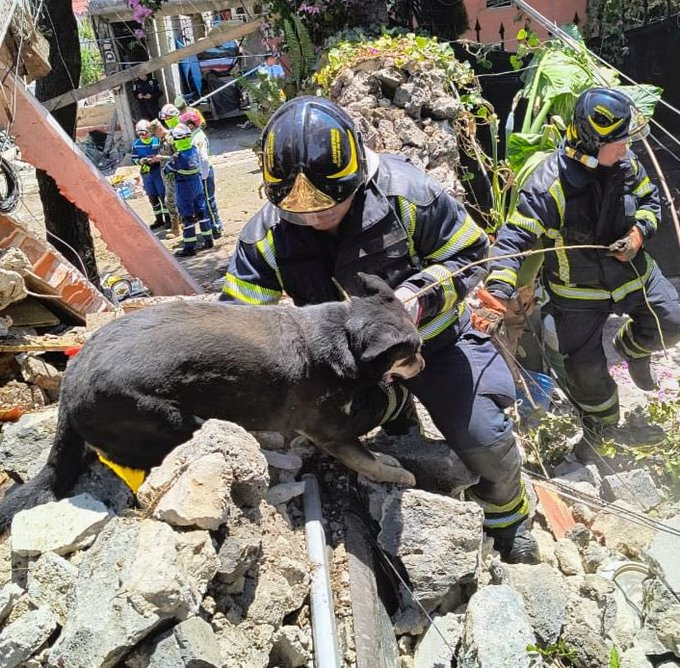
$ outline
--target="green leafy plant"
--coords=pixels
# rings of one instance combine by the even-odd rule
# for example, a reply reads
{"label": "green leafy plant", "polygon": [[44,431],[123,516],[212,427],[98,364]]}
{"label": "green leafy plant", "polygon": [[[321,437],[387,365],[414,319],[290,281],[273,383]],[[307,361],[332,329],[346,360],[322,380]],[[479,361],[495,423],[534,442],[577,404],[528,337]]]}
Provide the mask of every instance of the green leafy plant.
{"label": "green leafy plant", "polygon": [[78,25],[78,30],[80,43],[81,67],[80,86],[86,86],[100,80],[104,75],[104,68],[102,58],[95,39],[95,34],[89,19],[82,19]]}
{"label": "green leafy plant", "polygon": [[526,651],[538,654],[549,663],[543,663],[546,665],[569,668],[577,665],[577,655],[575,649],[567,647],[564,640],[560,639],[556,643],[548,645],[529,645]]}
{"label": "green leafy plant", "polygon": [[527,465],[544,473],[551,467],[559,463],[570,450],[568,440],[579,432],[578,420],[574,414],[560,414],[543,411],[533,415],[530,426],[518,435],[527,453]]}

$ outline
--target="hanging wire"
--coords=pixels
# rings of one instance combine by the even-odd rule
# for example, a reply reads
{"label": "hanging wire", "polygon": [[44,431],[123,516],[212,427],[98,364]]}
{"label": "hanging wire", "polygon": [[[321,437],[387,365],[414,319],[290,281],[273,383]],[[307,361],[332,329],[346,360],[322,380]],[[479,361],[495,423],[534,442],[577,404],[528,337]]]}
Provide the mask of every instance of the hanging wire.
{"label": "hanging wire", "polygon": [[0,212],[5,213],[10,213],[17,207],[20,196],[20,185],[18,176],[9,162],[4,158],[0,156],[0,169],[7,184],[7,193],[4,197],[0,198]]}

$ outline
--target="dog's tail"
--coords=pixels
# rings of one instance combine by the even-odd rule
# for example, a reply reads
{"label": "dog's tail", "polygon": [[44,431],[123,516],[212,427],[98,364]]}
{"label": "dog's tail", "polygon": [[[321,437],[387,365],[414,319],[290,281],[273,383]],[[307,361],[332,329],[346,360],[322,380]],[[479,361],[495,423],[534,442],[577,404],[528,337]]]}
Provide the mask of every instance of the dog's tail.
{"label": "dog's tail", "polygon": [[68,423],[64,416],[60,415],[53,445],[45,467],[26,484],[14,486],[0,503],[0,532],[5,531],[10,525],[15,514],[23,510],[55,500],[65,494],[74,485],[84,466],[84,457],[85,443],[81,436]]}

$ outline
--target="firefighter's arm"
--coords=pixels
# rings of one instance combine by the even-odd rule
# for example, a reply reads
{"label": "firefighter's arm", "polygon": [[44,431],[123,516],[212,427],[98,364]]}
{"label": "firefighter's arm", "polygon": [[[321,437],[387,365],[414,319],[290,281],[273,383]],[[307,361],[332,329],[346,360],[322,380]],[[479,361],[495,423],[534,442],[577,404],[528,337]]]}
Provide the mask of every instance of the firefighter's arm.
{"label": "firefighter's arm", "polygon": [[516,291],[518,271],[524,259],[522,256],[514,257],[502,257],[516,255],[535,247],[538,241],[545,233],[547,228],[559,226],[559,214],[553,200],[529,192],[521,191],[519,197],[517,207],[500,229],[496,241],[491,250],[492,259],[489,264],[489,274],[485,281],[486,290],[496,298],[509,300]]}
{"label": "firefighter's arm", "polygon": [[[266,250],[264,246],[268,241],[266,237],[255,243],[246,242],[241,238],[230,261],[225,277],[220,301],[242,304],[259,305],[270,305],[275,304],[280,300],[283,291],[275,264],[272,266],[265,256]],[[267,253],[268,258],[273,256]]]}
{"label": "firefighter's arm", "polygon": [[632,195],[636,198],[635,225],[641,231],[643,243],[647,242],[656,233],[661,217],[661,208],[658,187],[652,183],[644,168],[634,155],[630,161],[633,174],[632,179]]}
{"label": "firefighter's arm", "polygon": [[412,276],[399,287],[399,297],[407,290],[418,292],[429,286],[433,286],[418,298],[419,318],[430,318],[450,308],[464,299],[466,295],[479,281],[486,271],[482,265],[470,267],[466,266],[484,257],[488,247],[488,239],[484,231],[478,226],[460,203],[443,191],[431,204],[416,209],[416,226],[411,239],[413,247],[423,266],[422,270]]}

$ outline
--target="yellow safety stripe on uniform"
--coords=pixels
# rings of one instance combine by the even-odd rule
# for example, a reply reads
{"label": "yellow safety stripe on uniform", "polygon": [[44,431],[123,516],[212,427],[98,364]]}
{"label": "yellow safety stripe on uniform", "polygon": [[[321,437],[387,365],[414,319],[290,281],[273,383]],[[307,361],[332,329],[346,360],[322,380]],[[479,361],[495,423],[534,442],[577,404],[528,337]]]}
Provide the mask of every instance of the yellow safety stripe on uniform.
{"label": "yellow safety stripe on uniform", "polygon": [[653,190],[649,176],[645,176],[640,182],[633,190],[633,194],[639,197],[643,197],[654,191]]}
{"label": "yellow safety stripe on uniform", "polygon": [[567,251],[565,249],[564,238],[559,233],[555,239],[554,247],[555,249],[555,254],[558,265],[558,275],[562,281],[567,285],[570,281],[570,268]]}
{"label": "yellow safety stripe on uniform", "polygon": [[652,351],[645,348],[636,341],[631,330],[632,320],[627,320],[619,332],[619,338],[624,346],[626,341],[622,339],[624,335],[629,343],[636,348],[640,357],[646,357],[651,355]]}
{"label": "yellow safety stripe on uniform", "polygon": [[563,285],[550,282],[548,284],[551,291],[556,295],[564,298],[571,299],[592,301],[603,300],[609,300],[612,296],[610,292],[605,290],[600,290],[589,288],[583,288]]}
{"label": "yellow safety stripe on uniform", "polygon": [[615,390],[613,394],[605,401],[596,405],[589,405],[577,400],[574,401],[585,411],[589,413],[603,413],[609,411],[618,404],[619,399],[617,390]]}
{"label": "yellow safety stripe on uniform", "polygon": [[462,250],[471,246],[481,238],[486,236],[482,229],[476,224],[472,218],[468,215],[461,225],[447,241],[439,248],[425,257],[429,260],[440,260],[448,258],[454,255]]}
{"label": "yellow safety stripe on uniform", "polygon": [[443,292],[444,298],[444,304],[441,309],[442,313],[455,305],[458,301],[458,294],[456,289],[454,280],[451,276],[450,270],[441,265],[433,265],[422,270],[422,273],[432,278],[436,281],[442,281],[439,285]]}
{"label": "yellow safety stripe on uniform", "polygon": [[500,270],[495,270],[491,272],[486,280],[486,284],[496,281],[502,282],[507,284],[514,288],[516,286],[517,278],[517,271],[511,268],[505,268]]}
{"label": "yellow safety stripe on uniform", "polygon": [[635,220],[646,220],[650,222],[655,230],[657,229],[658,225],[658,220],[655,214],[651,211],[647,209],[638,209],[635,214]]}
{"label": "yellow safety stripe on uniform", "polygon": [[387,396],[388,403],[379,425],[382,425],[393,417],[396,417],[402,410],[410,394],[404,388],[401,392],[401,401],[398,406],[398,395],[394,385],[386,385],[382,384],[381,388]]}
{"label": "yellow safety stripe on uniform", "polygon": [[103,456],[101,453],[97,452],[98,457],[101,462],[112,470],[127,484],[135,495],[147,476],[146,471],[123,466],[115,463]]}
{"label": "yellow safety stripe on uniform", "polygon": [[561,227],[564,223],[565,208],[566,204],[565,195],[559,179],[556,179],[549,188],[548,191],[552,196],[557,207]]}
{"label": "yellow safety stripe on uniform", "polygon": [[399,212],[400,218],[407,231],[408,237],[407,241],[410,257],[415,257],[416,253],[413,240],[416,226],[416,205],[402,196],[398,197]]}
{"label": "yellow safety stripe on uniform", "polygon": [[649,352],[645,353],[641,353],[634,350],[623,340],[619,338],[619,344],[622,348],[628,358],[635,359],[639,359],[646,358],[650,356]]}
{"label": "yellow safety stripe on uniform", "polygon": [[478,497],[478,496],[471,492],[469,494],[481,507],[485,513],[502,513],[514,510],[520,502],[526,499],[526,491],[524,481],[521,481],[518,493],[515,497],[505,504],[493,504]]}
{"label": "yellow safety stripe on uniform", "polygon": [[223,292],[231,297],[248,304],[257,305],[265,305],[276,304],[280,299],[282,292],[277,290],[268,289],[243,280],[228,272],[225,277]]}
{"label": "yellow safety stripe on uniform", "polygon": [[631,293],[643,288],[648,279],[651,274],[654,264],[649,255],[646,256],[647,265],[645,273],[640,278],[636,277],[620,286],[612,291],[611,294],[613,301],[617,302],[622,300]]}
{"label": "yellow safety stripe on uniform", "polygon": [[637,159],[631,159],[630,163],[634,174],[637,174],[639,170],[639,163]]}
{"label": "yellow safety stripe on uniform", "polygon": [[510,515],[495,518],[485,517],[483,521],[483,527],[486,529],[502,529],[513,525],[527,518],[529,514],[529,503],[527,499],[525,499],[518,511]]}
{"label": "yellow safety stripe on uniform", "polygon": [[282,280],[276,260],[275,246],[273,233],[271,229],[269,229],[265,237],[256,242],[256,248],[267,264],[276,274],[279,285],[283,285]]}
{"label": "yellow safety stripe on uniform", "polygon": [[176,172],[177,173],[181,175],[194,175],[198,174],[200,170],[198,168],[196,169],[187,170],[181,169],[177,169]]}
{"label": "yellow safety stripe on uniform", "polygon": [[459,317],[465,308],[465,303],[461,302],[455,307],[449,311],[441,313],[427,323],[419,327],[418,330],[423,340],[428,340],[435,337],[455,322]]}
{"label": "yellow safety stripe on uniform", "polygon": [[525,216],[516,211],[509,216],[508,223],[526,230],[538,237],[542,236],[545,232],[545,228],[537,218]]}

